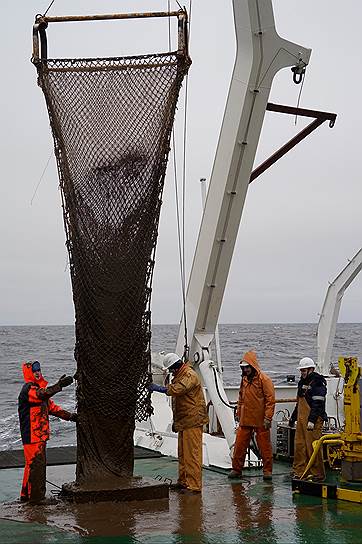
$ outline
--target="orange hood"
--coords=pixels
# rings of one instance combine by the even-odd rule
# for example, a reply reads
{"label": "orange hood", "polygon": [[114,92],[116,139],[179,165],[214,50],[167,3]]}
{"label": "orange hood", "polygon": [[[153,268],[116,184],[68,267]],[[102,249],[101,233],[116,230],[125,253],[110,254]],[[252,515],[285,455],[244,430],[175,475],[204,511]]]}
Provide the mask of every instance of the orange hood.
{"label": "orange hood", "polygon": [[25,362],[23,363],[22,364],[22,368],[24,379],[26,383],[35,383],[39,385],[39,387],[43,388],[47,386],[48,382],[44,379],[43,375],[38,379],[37,380],[32,370],[32,363],[30,362]]}
{"label": "orange hood", "polygon": [[257,373],[260,373],[260,366],[257,357],[256,353],[253,351],[247,351],[243,356],[240,362],[244,361],[246,362],[255,369]]}

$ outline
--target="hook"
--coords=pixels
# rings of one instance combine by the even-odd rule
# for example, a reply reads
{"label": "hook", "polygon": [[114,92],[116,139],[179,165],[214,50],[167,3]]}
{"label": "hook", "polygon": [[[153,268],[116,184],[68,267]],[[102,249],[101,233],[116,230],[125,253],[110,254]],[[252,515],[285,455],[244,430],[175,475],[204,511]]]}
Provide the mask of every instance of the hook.
{"label": "hook", "polygon": [[299,84],[301,83],[303,79],[303,75],[305,74],[305,66],[303,62],[303,65],[299,64],[296,64],[298,65],[292,67],[291,70],[293,73],[293,81],[295,84]]}

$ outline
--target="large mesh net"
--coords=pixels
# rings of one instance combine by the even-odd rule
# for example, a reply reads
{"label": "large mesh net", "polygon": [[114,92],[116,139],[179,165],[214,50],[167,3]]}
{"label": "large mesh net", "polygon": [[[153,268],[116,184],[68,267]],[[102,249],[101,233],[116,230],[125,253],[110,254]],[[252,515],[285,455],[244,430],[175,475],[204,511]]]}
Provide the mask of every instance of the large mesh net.
{"label": "large mesh net", "polygon": [[37,64],[39,83],[45,95],[54,141],[59,173],[76,319],[77,398],[79,423],[77,427],[78,450],[77,479],[78,483],[104,478],[111,475],[127,475],[133,472],[133,436],[135,419],[146,419],[151,413],[150,395],[147,388],[150,359],[150,307],[151,285],[161,200],[176,104],[183,77],[190,65],[187,56],[174,53],[107,59],[39,60]]}

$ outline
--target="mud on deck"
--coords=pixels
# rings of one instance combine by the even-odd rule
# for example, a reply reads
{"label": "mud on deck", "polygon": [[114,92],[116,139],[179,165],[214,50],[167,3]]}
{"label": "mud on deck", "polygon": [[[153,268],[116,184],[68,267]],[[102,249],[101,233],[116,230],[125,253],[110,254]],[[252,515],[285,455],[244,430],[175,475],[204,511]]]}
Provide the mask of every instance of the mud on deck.
{"label": "mud on deck", "polygon": [[[61,503],[55,505],[34,507],[17,504],[5,504],[0,507],[0,544],[80,543],[93,544],[153,543],[224,543],[291,544],[320,543],[359,544],[362,540],[362,505],[299,495],[292,496],[288,464],[275,463],[273,482],[263,482],[261,472],[256,470],[248,471],[242,480],[230,482],[223,471],[203,469],[204,486],[202,496],[185,496],[170,491],[170,500],[160,500],[126,503],[105,503],[72,505]],[[166,479],[177,480],[177,460],[170,458],[159,457],[135,460],[135,473],[160,480]],[[18,497],[22,476],[22,469],[0,470],[0,501],[13,501]],[[74,479],[74,465],[48,467],[47,479],[57,485]],[[48,483],[48,495],[58,489]]]}

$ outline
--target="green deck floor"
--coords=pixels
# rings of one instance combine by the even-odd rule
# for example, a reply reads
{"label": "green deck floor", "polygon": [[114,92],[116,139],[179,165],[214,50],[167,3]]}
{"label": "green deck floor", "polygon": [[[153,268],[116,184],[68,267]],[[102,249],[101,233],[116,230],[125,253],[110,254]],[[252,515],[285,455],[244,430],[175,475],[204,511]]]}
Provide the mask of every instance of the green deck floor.
{"label": "green deck floor", "polygon": [[[202,496],[185,496],[170,491],[170,501],[164,500],[128,503],[80,505],[58,505],[35,507],[4,504],[0,509],[0,544],[79,543],[83,544],[110,543],[114,544],[133,543],[205,543],[301,544],[316,543],[362,544],[362,505],[307,496],[292,496],[288,465],[276,463],[272,483],[263,482],[259,471],[249,471],[243,480],[231,483],[222,472],[207,470],[203,471],[204,485]],[[158,479],[169,478],[175,481],[177,473],[177,462],[170,458],[141,459],[135,462],[135,473]],[[22,469],[0,470],[0,501],[11,501],[17,498],[22,476]],[[74,478],[74,466],[48,467],[47,478],[58,485]],[[48,486],[49,494],[54,487]]]}

